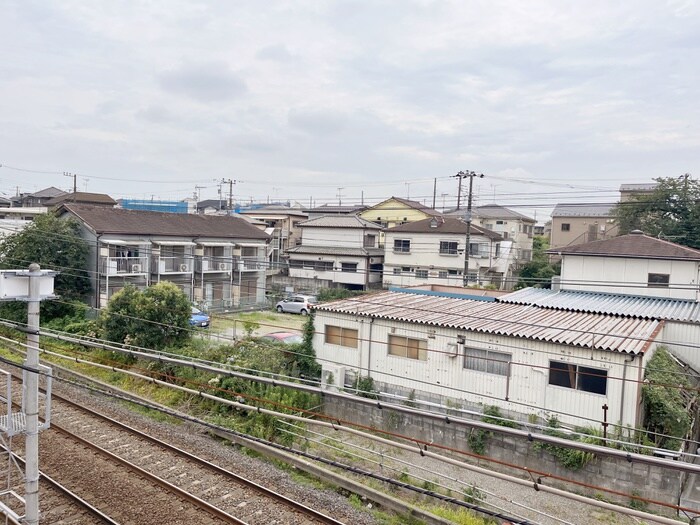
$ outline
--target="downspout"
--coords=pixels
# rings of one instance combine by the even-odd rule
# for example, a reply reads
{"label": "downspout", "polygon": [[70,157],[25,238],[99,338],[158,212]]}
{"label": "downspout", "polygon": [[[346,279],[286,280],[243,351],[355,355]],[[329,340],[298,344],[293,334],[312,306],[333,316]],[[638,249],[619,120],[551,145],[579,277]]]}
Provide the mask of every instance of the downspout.
{"label": "downspout", "polygon": [[369,323],[369,332],[368,336],[367,355],[367,377],[371,377],[371,357],[372,335],[372,330],[374,321],[374,317],[371,317]]}
{"label": "downspout", "polygon": [[[101,309],[100,298],[101,274],[99,265],[100,251],[100,240],[102,235],[98,234],[96,237],[96,244],[95,259],[96,263],[95,266],[97,278],[96,279],[96,288],[94,292],[95,294],[94,305],[97,309]],[[107,288],[108,282],[108,276],[106,286]],[[108,288],[106,294],[108,298]]]}
{"label": "downspout", "polygon": [[636,355],[632,354],[625,358],[623,364],[622,388],[621,392],[620,403],[619,428],[623,427],[624,416],[626,383],[627,379],[626,377],[628,364],[634,362]]}

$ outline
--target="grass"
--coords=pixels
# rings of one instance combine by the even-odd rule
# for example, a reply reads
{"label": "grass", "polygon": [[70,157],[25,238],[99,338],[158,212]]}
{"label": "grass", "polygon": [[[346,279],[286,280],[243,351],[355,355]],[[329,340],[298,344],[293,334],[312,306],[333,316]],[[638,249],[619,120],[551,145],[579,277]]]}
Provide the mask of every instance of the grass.
{"label": "grass", "polygon": [[219,333],[236,328],[237,333],[240,335],[244,334],[243,322],[251,322],[258,323],[260,326],[256,332],[261,334],[284,329],[290,329],[301,331],[306,320],[305,316],[290,314],[282,314],[272,311],[257,311],[253,312],[245,312],[212,317],[212,325],[210,329],[214,332]]}

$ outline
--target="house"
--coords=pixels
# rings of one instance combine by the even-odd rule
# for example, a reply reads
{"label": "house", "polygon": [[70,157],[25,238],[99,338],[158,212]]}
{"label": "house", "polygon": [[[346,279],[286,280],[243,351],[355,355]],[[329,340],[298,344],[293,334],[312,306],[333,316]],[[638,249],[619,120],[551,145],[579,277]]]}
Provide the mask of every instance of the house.
{"label": "house", "polygon": [[441,215],[439,212],[419,202],[397,197],[392,197],[366,209],[358,214],[362,219],[372,222],[386,228],[390,228],[404,223],[417,221]]}
{"label": "house", "polygon": [[271,205],[253,209],[239,211],[240,215],[256,219],[265,223],[267,227],[266,232],[271,236],[270,251],[268,258],[270,265],[270,269],[278,270],[285,254],[288,249],[301,243],[301,229],[298,225],[307,219],[307,214],[300,209],[281,205]]}
{"label": "house", "polygon": [[652,195],[658,186],[658,183],[639,183],[637,184],[622,184],[619,189],[620,195],[620,203],[634,201],[638,198]]}
{"label": "house", "polygon": [[643,367],[656,349],[663,323],[654,319],[621,319],[614,315],[572,311],[563,312],[538,306],[502,303],[491,297],[476,297],[430,290],[398,289],[322,304],[315,307],[314,347],[322,369],[322,385],[330,389],[352,387],[358,376],[371,377],[375,388],[385,397],[399,396],[433,403],[446,408],[480,410],[485,405],[497,405],[504,414],[523,420],[545,420],[554,415],[565,425],[599,425],[606,421],[621,425],[637,426],[641,418],[639,400]]}
{"label": "house", "polygon": [[29,194],[22,194],[17,198],[13,199],[14,203],[13,206],[30,207],[39,207],[46,206],[46,202],[50,200],[66,193],[63,191],[55,187],[49,187],[39,191]]}
{"label": "house", "polygon": [[590,242],[600,239],[608,239],[617,235],[619,230],[613,212],[615,204],[557,204],[552,213],[552,219],[550,245],[552,249]]}
{"label": "house", "polygon": [[316,290],[320,287],[342,287],[352,289],[367,289],[380,285],[384,252],[378,244],[381,227],[354,215],[323,216],[300,223],[302,230],[301,244],[288,250],[289,266],[289,277],[298,279],[298,283],[307,288]]}
{"label": "house", "polygon": [[20,231],[33,222],[37,216],[47,213],[47,207],[41,207],[32,208],[26,207],[13,207],[11,208],[0,208],[0,238],[9,235],[16,233]]}
{"label": "house", "polygon": [[[413,286],[423,284],[435,284],[461,286],[464,280],[466,231],[468,225],[459,218],[438,216],[396,226],[385,230],[385,248],[383,286]],[[469,250],[469,283],[486,285],[493,284],[499,287],[503,276],[508,266],[508,252],[501,253],[501,236],[494,232],[472,224],[470,229]]]}
{"label": "house", "polygon": [[48,207],[58,206],[64,203],[70,203],[112,207],[116,206],[117,202],[107,194],[83,192],[75,192],[73,193],[64,193],[45,201],[44,205]]}
{"label": "house", "polygon": [[361,205],[335,205],[325,204],[320,206],[302,210],[308,215],[308,219],[314,219],[323,216],[334,215],[355,215],[367,209],[367,206]]}
{"label": "house", "polygon": [[176,283],[191,300],[199,302],[209,308],[222,310],[264,303],[265,297],[265,284],[266,250],[269,236],[246,221],[237,217],[163,213],[71,204],[64,204],[57,209],[58,217],[75,219],[81,224],[81,234],[90,246],[88,273],[91,277],[93,292],[92,304],[99,309],[105,307],[111,296],[129,283],[141,288],[165,280]]}
{"label": "house", "polygon": [[228,203],[226,199],[220,198],[222,199],[210,199],[204,200],[197,202],[196,207],[196,214],[214,214],[224,212],[229,210]]}

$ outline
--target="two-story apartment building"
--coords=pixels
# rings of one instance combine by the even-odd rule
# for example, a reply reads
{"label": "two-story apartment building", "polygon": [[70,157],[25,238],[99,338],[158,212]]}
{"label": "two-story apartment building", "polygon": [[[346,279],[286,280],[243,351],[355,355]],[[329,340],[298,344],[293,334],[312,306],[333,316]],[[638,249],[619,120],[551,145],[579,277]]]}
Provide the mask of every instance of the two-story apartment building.
{"label": "two-story apartment building", "polygon": [[[439,212],[419,202],[392,196],[385,200],[358,213],[359,216],[365,220],[372,222],[384,228],[391,228],[405,223],[418,221],[441,215]],[[380,237],[380,245],[383,245],[383,233]]]}
{"label": "two-story apartment building", "polygon": [[354,215],[339,215],[337,216],[324,216],[306,221],[299,224],[302,229],[301,244],[288,250],[289,266],[289,276],[298,279],[307,279],[310,289],[316,289],[320,286],[329,287],[343,287],[351,289],[368,289],[381,283],[382,267],[385,252],[379,246],[379,234],[383,228]]}
{"label": "two-story apartment building", "polygon": [[143,288],[163,280],[171,281],[179,286],[191,300],[199,302],[212,309],[225,309],[264,303],[265,289],[266,246],[270,236],[238,217],[166,213],[80,205],[65,204],[58,208],[59,218],[73,217],[80,223],[82,236],[90,246],[88,273],[91,277],[93,292],[92,304],[99,308],[105,307],[112,295],[128,284]]}
{"label": "two-story apartment building", "polygon": [[554,249],[615,237],[620,232],[613,213],[615,204],[557,204],[552,213],[550,247]]}
{"label": "two-story apartment building", "polygon": [[[426,284],[435,284],[459,286],[463,285],[467,223],[458,218],[437,216],[414,222],[410,222],[385,230],[385,253],[383,283],[384,287],[395,286],[412,286]],[[501,254],[501,236],[494,232],[472,224],[470,229],[469,252],[469,283],[485,285],[492,284],[500,286],[503,275],[507,269],[508,259],[507,253]]]}

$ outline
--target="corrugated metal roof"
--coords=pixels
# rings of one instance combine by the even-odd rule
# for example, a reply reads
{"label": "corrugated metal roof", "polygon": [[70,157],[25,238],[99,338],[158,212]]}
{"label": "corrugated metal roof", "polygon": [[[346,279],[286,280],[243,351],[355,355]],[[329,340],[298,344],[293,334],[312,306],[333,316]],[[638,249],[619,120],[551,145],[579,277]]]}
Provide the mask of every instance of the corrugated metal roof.
{"label": "corrugated metal roof", "polygon": [[560,204],[557,204],[551,214],[551,217],[612,217],[612,210],[616,204],[614,203],[564,203]]}
{"label": "corrugated metal roof", "polygon": [[556,310],[525,304],[513,304],[498,302],[487,302],[447,297],[440,297],[390,291],[317,305],[316,310],[357,315],[398,321],[409,322],[532,339],[554,343],[634,354],[644,352],[647,342],[654,339],[661,324],[658,320],[638,319],[597,314]]}
{"label": "corrugated metal roof", "polygon": [[581,312],[597,313],[639,318],[700,323],[700,303],[688,300],[652,297],[622,295],[599,292],[567,291],[558,291],[536,288],[527,288],[499,297],[498,301],[503,303],[524,304],[547,308]]}

